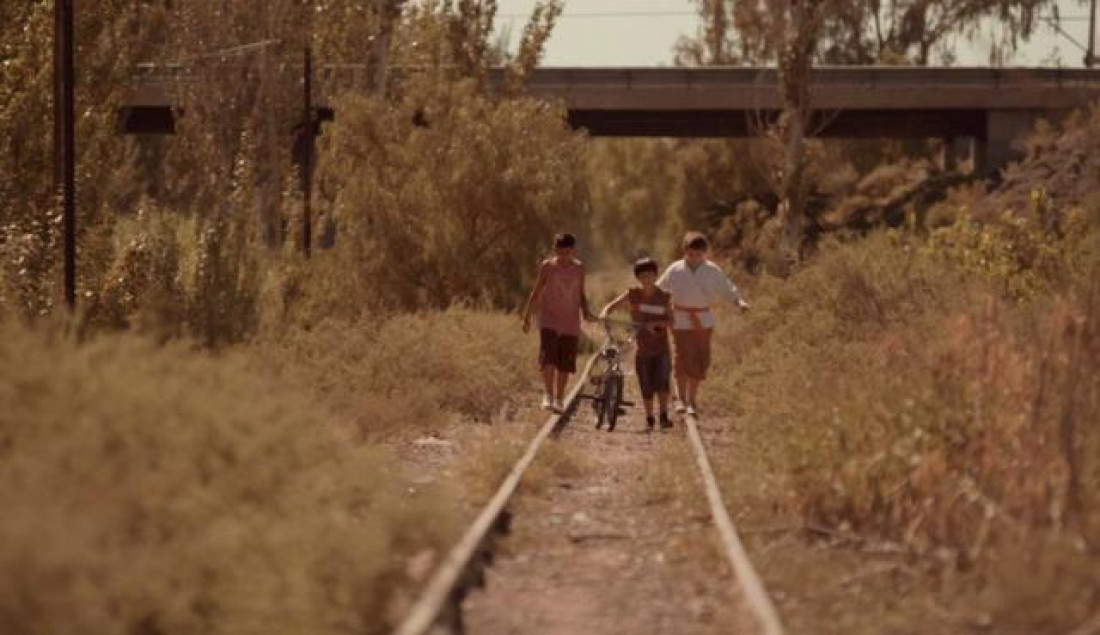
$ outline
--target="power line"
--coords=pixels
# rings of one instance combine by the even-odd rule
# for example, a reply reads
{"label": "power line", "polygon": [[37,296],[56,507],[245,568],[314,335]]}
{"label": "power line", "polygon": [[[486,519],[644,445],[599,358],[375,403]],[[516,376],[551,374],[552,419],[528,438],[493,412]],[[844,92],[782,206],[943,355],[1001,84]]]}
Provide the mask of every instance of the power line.
{"label": "power line", "polygon": [[[558,19],[616,18],[645,17],[673,17],[696,16],[700,14],[696,11],[672,10],[654,10],[650,11],[623,11],[609,12],[562,13]],[[1080,15],[1060,16],[1058,22],[1075,22],[1088,21],[1090,16]],[[498,13],[497,18],[525,18],[530,17],[530,13]]]}
{"label": "power line", "polygon": [[[692,11],[635,11],[631,12],[602,12],[580,13],[562,13],[558,19],[591,18],[647,17],[676,16],[697,16],[699,13]],[[497,17],[506,18],[527,18],[531,14],[521,13],[504,13],[496,15]]]}

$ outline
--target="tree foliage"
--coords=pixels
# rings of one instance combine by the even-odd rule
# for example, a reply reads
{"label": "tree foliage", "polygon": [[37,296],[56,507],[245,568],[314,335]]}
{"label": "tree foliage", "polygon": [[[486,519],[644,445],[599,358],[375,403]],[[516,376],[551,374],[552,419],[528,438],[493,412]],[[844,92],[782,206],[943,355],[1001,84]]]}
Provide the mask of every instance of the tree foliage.
{"label": "tree foliage", "polygon": [[857,0],[841,2],[804,1],[772,2],[761,0],[694,0],[702,22],[696,36],[682,38],[676,47],[678,63],[689,65],[761,64],[777,61],[783,48],[776,36],[776,27],[786,21],[791,12],[806,9],[812,12],[821,11],[820,33],[815,48],[816,61],[831,64],[855,64],[898,63],[919,65],[955,61],[951,51],[957,38],[970,38],[987,33],[994,35],[990,59],[998,59],[1034,34],[1047,12],[1057,19],[1057,3],[1053,0]]}
{"label": "tree foliage", "polygon": [[[513,240],[508,231],[535,227],[547,234],[555,221],[573,219],[584,207],[578,147],[558,110],[512,99],[538,60],[562,3],[555,0],[539,2],[515,52],[491,42],[495,1],[444,0],[404,4],[395,0],[276,0],[262,4],[198,0],[190,2],[112,0],[78,12],[78,248],[79,292],[89,325],[133,325],[153,300],[151,280],[173,269],[184,309],[165,313],[183,317],[189,331],[212,343],[237,340],[255,326],[265,262],[277,262],[283,246],[299,242],[303,203],[298,184],[305,131],[319,123],[303,119],[302,88],[305,49],[313,50],[317,102],[347,105],[323,135],[339,141],[341,150],[366,153],[332,160],[323,171],[313,207],[326,212],[322,225],[331,229],[337,209],[349,242],[356,238],[352,209],[374,219],[395,218],[413,209],[430,228],[449,227],[454,213],[475,217],[476,230],[440,234],[422,275],[446,277],[426,303],[439,307],[470,296],[507,304],[527,274],[507,272],[485,290],[471,281],[452,283],[464,270],[442,253],[480,244],[483,254],[509,254],[490,263],[527,270],[545,237]],[[3,4],[0,98],[0,310],[28,315],[47,314],[56,304],[60,243],[51,171],[52,3],[44,1]],[[134,137],[117,135],[117,110],[133,89],[136,74],[166,86],[180,99],[176,136]],[[372,180],[374,161],[393,159],[395,174],[418,175],[424,187],[411,191],[401,179]],[[502,85],[487,81],[496,65],[507,67]],[[386,135],[383,154],[366,135],[376,132]],[[380,305],[411,306],[408,297],[384,298]],[[169,235],[178,249],[155,250]],[[441,146],[464,161],[442,160]],[[529,143],[544,143],[543,151],[528,154]],[[171,254],[175,264],[148,262]],[[412,125],[426,116],[435,120],[427,127]],[[477,146],[485,156],[461,154]],[[387,77],[385,65],[402,68]],[[384,246],[385,235],[370,238]]]}

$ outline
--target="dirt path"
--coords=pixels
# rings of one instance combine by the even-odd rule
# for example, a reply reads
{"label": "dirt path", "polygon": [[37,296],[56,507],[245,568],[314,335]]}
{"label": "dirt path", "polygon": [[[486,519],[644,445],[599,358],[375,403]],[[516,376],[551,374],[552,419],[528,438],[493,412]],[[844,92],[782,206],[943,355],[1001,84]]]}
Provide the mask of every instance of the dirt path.
{"label": "dirt path", "polygon": [[525,488],[515,509],[512,535],[503,541],[487,578],[487,590],[472,595],[466,602],[467,629],[472,634],[546,634],[753,633],[747,617],[731,591],[730,572],[720,556],[681,424],[669,433],[646,434],[640,413],[627,417],[613,434],[594,430],[587,405],[557,442],[579,465],[573,477],[552,477],[533,492]]}

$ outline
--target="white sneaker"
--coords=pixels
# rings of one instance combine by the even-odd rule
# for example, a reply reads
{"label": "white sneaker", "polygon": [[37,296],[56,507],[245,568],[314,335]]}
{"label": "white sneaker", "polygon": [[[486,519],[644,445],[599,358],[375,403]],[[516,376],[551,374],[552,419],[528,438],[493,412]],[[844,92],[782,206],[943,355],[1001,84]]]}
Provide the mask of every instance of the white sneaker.
{"label": "white sneaker", "polygon": [[686,408],[686,413],[690,416],[697,416],[697,411],[695,406],[693,405],[688,405]]}
{"label": "white sneaker", "polygon": [[552,410],[556,413],[560,414],[564,412],[564,408],[562,400],[558,399],[553,402]]}
{"label": "white sneaker", "polygon": [[541,402],[541,409],[546,410],[553,410],[553,404],[551,399],[549,395],[544,395]]}
{"label": "white sneaker", "polygon": [[674,410],[677,414],[684,414],[686,410],[685,404],[681,401],[677,401]]}

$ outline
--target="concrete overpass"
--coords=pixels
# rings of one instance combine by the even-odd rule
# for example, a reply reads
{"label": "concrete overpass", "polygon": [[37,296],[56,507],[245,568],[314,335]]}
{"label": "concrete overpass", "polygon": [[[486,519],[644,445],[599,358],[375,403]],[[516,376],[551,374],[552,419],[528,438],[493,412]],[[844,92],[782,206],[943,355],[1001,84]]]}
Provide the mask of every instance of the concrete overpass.
{"label": "concrete overpass", "polygon": [[[1055,119],[1100,99],[1100,70],[1004,68],[927,68],[870,66],[866,67],[818,67],[813,76],[814,128],[818,136],[852,138],[939,138],[970,141],[978,170],[1003,167],[1013,156],[1013,140],[1042,118]],[[773,120],[781,105],[776,70],[767,68],[540,68],[528,79],[527,92],[532,96],[565,102],[570,123],[594,136],[629,137],[744,137],[754,134],[754,122]],[[132,100],[123,107],[122,128],[131,133],[170,133],[182,75],[156,67],[145,67]],[[342,91],[364,89],[369,85],[367,68],[359,66],[330,66],[318,71],[318,104],[331,117],[328,97]],[[490,80],[499,83],[502,73],[495,69]]]}

